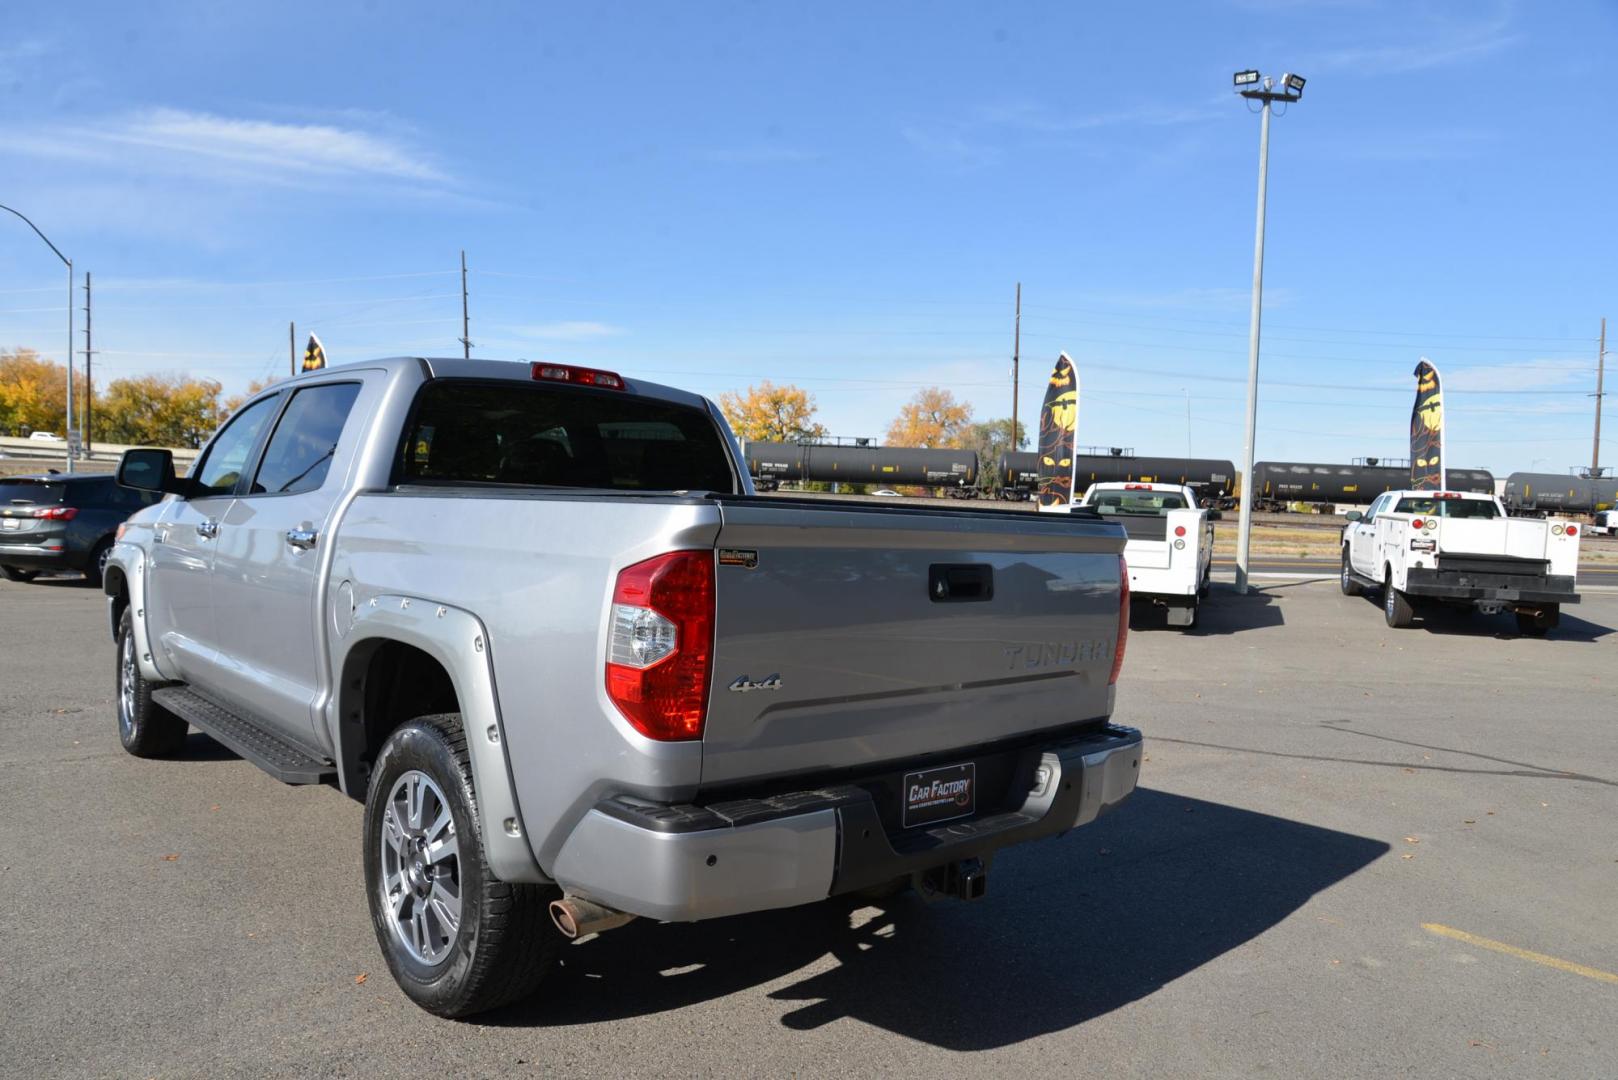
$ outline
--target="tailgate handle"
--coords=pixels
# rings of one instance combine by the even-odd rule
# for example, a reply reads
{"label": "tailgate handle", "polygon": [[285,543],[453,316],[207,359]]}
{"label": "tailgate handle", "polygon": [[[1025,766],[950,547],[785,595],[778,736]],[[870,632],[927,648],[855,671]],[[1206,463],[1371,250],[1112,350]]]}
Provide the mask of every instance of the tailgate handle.
{"label": "tailgate handle", "polygon": [[988,564],[932,564],[929,568],[929,596],[934,603],[989,601],[993,595],[992,567]]}

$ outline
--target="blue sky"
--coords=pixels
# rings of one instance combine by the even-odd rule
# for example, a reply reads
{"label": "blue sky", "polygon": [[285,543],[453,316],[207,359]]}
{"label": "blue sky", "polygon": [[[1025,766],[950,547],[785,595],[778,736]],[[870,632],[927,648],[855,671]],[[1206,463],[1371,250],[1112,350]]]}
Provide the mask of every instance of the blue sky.
{"label": "blue sky", "polygon": [[[459,354],[458,251],[468,250],[475,352],[491,357],[573,359],[714,394],[766,377],[808,387],[833,433],[881,434],[903,400],[924,384],[950,387],[984,419],[1009,415],[1013,291],[1024,283],[1022,416],[1032,420],[1050,362],[1066,348],[1086,386],[1079,442],[1170,454],[1191,453],[1240,457],[1259,122],[1229,90],[1232,70],[1306,74],[1305,100],[1273,122],[1259,458],[1340,461],[1363,455],[1403,457],[1415,362],[1425,354],[1445,373],[1451,464],[1558,470],[1589,461],[1598,319],[1618,315],[1617,5],[1599,0],[1553,4],[1236,0],[1202,4],[191,4],[14,4],[0,48],[0,202],[27,212],[94,280],[98,381],[153,369],[218,378],[230,391],[287,367],[287,321],[320,333],[334,362],[398,353]],[[0,344],[61,354],[64,276],[51,254],[16,221],[0,230]]]}

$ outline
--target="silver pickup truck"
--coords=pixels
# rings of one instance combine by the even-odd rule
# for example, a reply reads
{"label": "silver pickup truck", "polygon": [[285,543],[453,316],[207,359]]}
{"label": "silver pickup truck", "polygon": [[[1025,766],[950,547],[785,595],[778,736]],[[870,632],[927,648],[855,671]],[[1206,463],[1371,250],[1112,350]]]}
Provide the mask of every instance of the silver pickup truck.
{"label": "silver pickup truck", "polygon": [[192,725],[289,784],[331,782],[364,803],[364,869],[375,930],[393,975],[413,1000],[439,1015],[466,1016],[532,992],[568,938],[606,931],[637,916],[688,922],[910,884],[929,896],[981,897],[995,850],[1083,825],[1131,794],[1139,772],[1140,733],[1109,724],[1128,622],[1121,529],[1092,518],[754,496],[730,429],[709,400],[674,389],[570,365],[403,358],[329,369],[279,383],[239,408],[180,480],[166,450],[130,450],[120,465],[121,484],[170,495],[123,526],[104,580],[117,647],[118,722],[123,745],[137,757],[179,754]]}

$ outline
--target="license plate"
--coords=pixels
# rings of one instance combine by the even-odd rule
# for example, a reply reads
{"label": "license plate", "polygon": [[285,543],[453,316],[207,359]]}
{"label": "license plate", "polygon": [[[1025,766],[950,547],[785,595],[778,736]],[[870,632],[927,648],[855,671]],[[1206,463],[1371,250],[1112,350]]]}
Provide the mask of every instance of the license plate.
{"label": "license plate", "polygon": [[976,792],[975,763],[966,763],[907,773],[904,778],[902,798],[904,828],[920,826],[967,816],[974,812]]}
{"label": "license plate", "polygon": [[0,520],[0,528],[7,530],[14,531],[20,529],[20,520],[15,518],[5,518]]}

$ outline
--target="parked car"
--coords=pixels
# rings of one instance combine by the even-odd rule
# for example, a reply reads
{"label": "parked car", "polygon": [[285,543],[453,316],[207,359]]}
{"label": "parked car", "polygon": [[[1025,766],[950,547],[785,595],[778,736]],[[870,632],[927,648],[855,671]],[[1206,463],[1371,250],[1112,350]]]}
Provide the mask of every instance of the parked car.
{"label": "parked car", "polygon": [[30,582],[41,572],[81,572],[92,584],[100,585],[105,561],[114,541],[117,528],[129,515],[160,500],[161,493],[136,491],[119,485],[112,476],[57,475],[0,478],[0,576],[15,582]]}
{"label": "parked car", "polygon": [[1399,490],[1382,493],[1364,513],[1349,511],[1342,537],[1341,590],[1346,596],[1380,588],[1386,623],[1393,627],[1409,626],[1417,604],[1443,604],[1471,608],[1486,614],[1513,610],[1521,633],[1541,636],[1559,624],[1561,605],[1580,602],[1575,589],[1581,525],[1564,519],[1510,518],[1495,496],[1459,491]]}
{"label": "parked car", "polygon": [[1220,511],[1199,508],[1195,491],[1186,485],[1152,482],[1105,482],[1092,484],[1074,506],[1092,508],[1105,519],[1121,523],[1128,536],[1125,552],[1132,602],[1164,607],[1168,625],[1191,629],[1196,623],[1201,602],[1210,591],[1214,528],[1212,522]]}
{"label": "parked car", "polygon": [[120,480],[177,497],[135,515],[114,548],[105,586],[116,647],[121,742],[137,757],[177,753],[191,724],[288,783],[334,782],[365,805],[362,860],[373,925],[388,967],[407,996],[438,1015],[465,1016],[524,996],[540,984],[565,939],[610,930],[638,916],[679,923],[810,903],[841,894],[911,885],[934,897],[979,898],[996,850],[1084,825],[1134,791],[1141,758],[1140,732],[1109,724],[1127,631],[1121,528],[1094,518],[754,496],[740,451],[713,402],[676,389],[561,364],[399,358],[299,375],[251,398],[211,440],[188,479],[176,480],[168,451],[129,450]]}
{"label": "parked car", "polygon": [[886,497],[901,497],[902,494],[892,489],[884,488],[875,490],[871,493],[873,496]]}
{"label": "parked car", "polygon": [[50,442],[61,442],[65,441],[63,437],[50,432],[42,431],[34,431],[29,436],[29,441]]}

